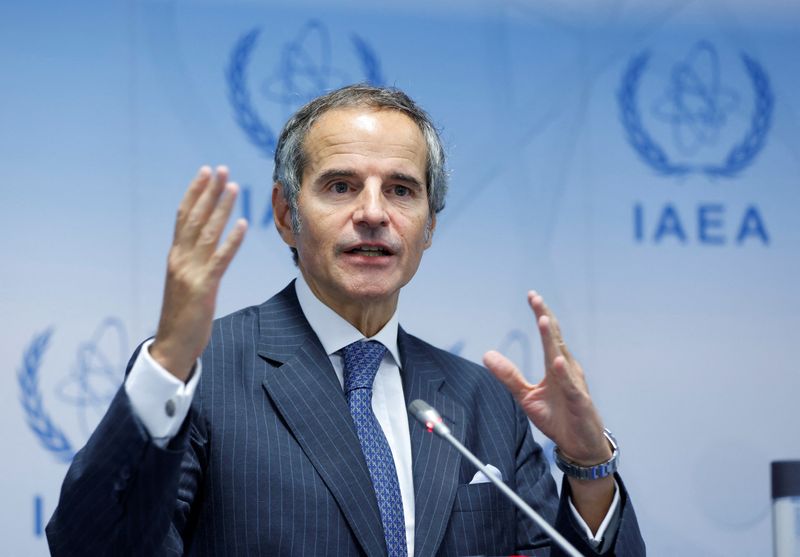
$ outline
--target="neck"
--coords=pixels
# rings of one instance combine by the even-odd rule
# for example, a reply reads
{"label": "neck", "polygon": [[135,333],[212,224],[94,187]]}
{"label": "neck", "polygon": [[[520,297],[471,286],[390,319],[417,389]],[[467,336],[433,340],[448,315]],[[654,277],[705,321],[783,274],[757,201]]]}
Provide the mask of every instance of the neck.
{"label": "neck", "polygon": [[397,303],[396,297],[391,304],[366,304],[355,306],[349,306],[337,307],[329,304],[329,306],[362,333],[366,338],[370,338],[379,332],[386,324],[390,320],[396,309]]}
{"label": "neck", "polygon": [[370,338],[379,332],[393,316],[396,310],[400,292],[394,294],[390,299],[377,300],[360,298],[356,300],[341,299],[328,295],[322,291],[312,282],[306,281],[314,296],[361,332],[366,338]]}

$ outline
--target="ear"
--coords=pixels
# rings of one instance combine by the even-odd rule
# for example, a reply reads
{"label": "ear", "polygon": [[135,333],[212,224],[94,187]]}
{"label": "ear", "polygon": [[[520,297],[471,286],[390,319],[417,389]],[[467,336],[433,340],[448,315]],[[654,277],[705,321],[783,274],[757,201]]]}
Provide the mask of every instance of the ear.
{"label": "ear", "polygon": [[274,183],[272,193],[273,218],[277,231],[286,244],[291,247],[296,247],[296,243],[292,226],[291,212],[289,204],[284,195],[282,185],[279,181]]}
{"label": "ear", "polygon": [[424,248],[427,249],[432,245],[432,241],[433,235],[436,225],[436,214],[434,213],[430,218],[428,223],[426,223],[425,237],[425,241]]}

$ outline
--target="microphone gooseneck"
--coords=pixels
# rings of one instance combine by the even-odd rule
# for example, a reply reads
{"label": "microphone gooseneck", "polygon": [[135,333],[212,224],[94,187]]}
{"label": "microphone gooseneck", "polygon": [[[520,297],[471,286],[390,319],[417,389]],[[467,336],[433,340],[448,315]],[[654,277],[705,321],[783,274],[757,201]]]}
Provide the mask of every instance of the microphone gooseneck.
{"label": "microphone gooseneck", "polygon": [[560,546],[570,557],[583,557],[580,552],[554,528],[501,480],[494,475],[474,454],[465,447],[451,434],[450,430],[444,423],[441,416],[432,406],[420,399],[413,400],[408,408],[409,413],[426,427],[429,431],[438,435],[446,440],[474,465],[505,495],[524,513],[544,530],[546,534]]}

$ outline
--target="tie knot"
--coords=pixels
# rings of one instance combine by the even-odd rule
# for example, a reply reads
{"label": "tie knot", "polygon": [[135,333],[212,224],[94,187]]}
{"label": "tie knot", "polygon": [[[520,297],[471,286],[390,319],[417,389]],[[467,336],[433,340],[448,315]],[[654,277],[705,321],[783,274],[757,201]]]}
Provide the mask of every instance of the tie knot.
{"label": "tie knot", "polygon": [[377,372],[386,350],[385,346],[377,341],[357,341],[341,349],[344,360],[344,387],[345,393],[361,388],[371,389]]}

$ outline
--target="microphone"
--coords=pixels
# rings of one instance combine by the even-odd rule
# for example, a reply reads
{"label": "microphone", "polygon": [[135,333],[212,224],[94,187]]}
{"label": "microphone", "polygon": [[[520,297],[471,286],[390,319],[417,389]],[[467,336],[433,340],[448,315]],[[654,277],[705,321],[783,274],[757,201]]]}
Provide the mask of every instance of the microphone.
{"label": "microphone", "polygon": [[435,432],[441,435],[450,433],[449,428],[444,424],[441,416],[434,408],[421,399],[416,399],[409,405],[408,410],[417,420],[425,425],[429,432]]}
{"label": "microphone", "polygon": [[496,477],[476,456],[459,442],[451,433],[449,428],[444,424],[441,416],[434,408],[420,398],[412,402],[408,408],[409,413],[426,427],[428,431],[438,435],[446,440],[474,465],[507,497],[524,513],[544,530],[546,534],[560,546],[570,557],[583,557],[580,552],[554,528],[501,480]]}

